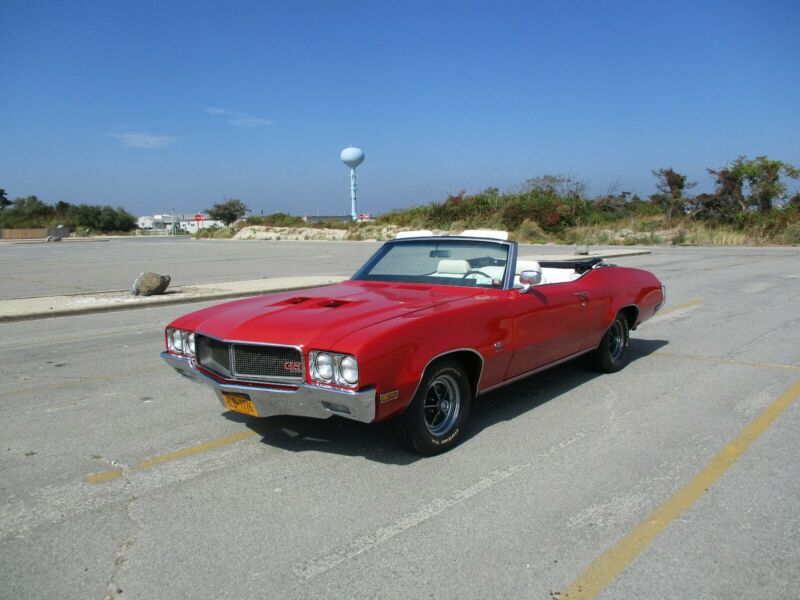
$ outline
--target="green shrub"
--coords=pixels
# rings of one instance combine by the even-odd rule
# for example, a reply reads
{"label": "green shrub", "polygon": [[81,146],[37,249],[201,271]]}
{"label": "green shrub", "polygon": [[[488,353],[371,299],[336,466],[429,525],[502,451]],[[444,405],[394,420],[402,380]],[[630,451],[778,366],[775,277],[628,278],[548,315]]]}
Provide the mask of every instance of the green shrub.
{"label": "green shrub", "polygon": [[787,226],[778,239],[781,243],[789,245],[800,245],[800,221]]}
{"label": "green shrub", "polygon": [[274,213],[274,214],[263,216],[251,216],[246,219],[246,225],[256,225],[274,227],[301,227],[306,226],[306,224],[301,217],[288,215],[283,213]]}
{"label": "green shrub", "polygon": [[516,230],[514,236],[516,240],[520,242],[537,243],[546,242],[548,239],[546,234],[542,228],[534,221],[530,219],[525,219]]}

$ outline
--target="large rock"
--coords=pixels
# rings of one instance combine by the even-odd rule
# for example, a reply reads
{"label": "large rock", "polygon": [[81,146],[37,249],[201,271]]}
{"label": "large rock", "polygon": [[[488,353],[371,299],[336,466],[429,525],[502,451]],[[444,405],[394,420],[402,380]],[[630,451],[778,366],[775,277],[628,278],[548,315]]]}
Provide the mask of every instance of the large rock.
{"label": "large rock", "polygon": [[161,275],[150,272],[142,272],[135,280],[131,289],[131,293],[137,296],[139,295],[146,296],[163,294],[171,281],[171,277],[167,275]]}

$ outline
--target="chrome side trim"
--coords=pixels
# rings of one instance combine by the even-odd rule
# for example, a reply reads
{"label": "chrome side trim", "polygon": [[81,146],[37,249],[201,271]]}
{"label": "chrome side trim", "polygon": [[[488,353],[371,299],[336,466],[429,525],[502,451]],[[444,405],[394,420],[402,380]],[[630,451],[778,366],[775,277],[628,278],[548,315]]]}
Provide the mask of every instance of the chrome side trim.
{"label": "chrome side trim", "polygon": [[542,366],[536,368],[532,370],[516,376],[512,378],[499,383],[483,390],[479,391],[477,395],[481,395],[497,389],[537,373],[571,360],[594,350],[594,348],[589,348],[591,349],[581,351]]}
{"label": "chrome side trim", "polygon": [[224,393],[246,394],[256,407],[260,416],[291,415],[325,419],[335,415],[366,423],[374,421],[376,412],[376,392],[373,387],[357,391],[322,387],[305,383],[288,389],[269,388],[257,386],[248,386],[219,382],[196,369],[196,365],[189,359],[162,352],[161,357],[167,364],[186,377],[210,387],[215,393],[220,403],[224,406]]}
{"label": "chrome side trim", "polygon": [[409,402],[410,403],[416,395],[422,382],[422,378],[430,365],[438,359],[453,353],[465,351],[473,353],[478,356],[481,362],[481,368],[475,385],[474,396],[477,397],[485,362],[483,356],[477,351],[471,348],[458,348],[446,351],[439,354],[430,359],[426,364],[424,368]]}

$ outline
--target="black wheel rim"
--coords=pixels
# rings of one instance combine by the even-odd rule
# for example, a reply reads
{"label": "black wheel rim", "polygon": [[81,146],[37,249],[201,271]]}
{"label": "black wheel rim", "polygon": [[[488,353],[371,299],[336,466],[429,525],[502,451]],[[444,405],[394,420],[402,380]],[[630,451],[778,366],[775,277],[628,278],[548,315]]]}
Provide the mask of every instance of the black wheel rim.
{"label": "black wheel rim", "polygon": [[438,437],[446,436],[453,427],[458,418],[460,410],[461,396],[458,384],[454,377],[448,374],[441,374],[432,380],[427,391],[423,407],[425,423],[429,432]]}
{"label": "black wheel rim", "polygon": [[613,362],[617,362],[622,357],[625,347],[625,331],[621,321],[615,321],[608,333],[608,342],[609,356]]}

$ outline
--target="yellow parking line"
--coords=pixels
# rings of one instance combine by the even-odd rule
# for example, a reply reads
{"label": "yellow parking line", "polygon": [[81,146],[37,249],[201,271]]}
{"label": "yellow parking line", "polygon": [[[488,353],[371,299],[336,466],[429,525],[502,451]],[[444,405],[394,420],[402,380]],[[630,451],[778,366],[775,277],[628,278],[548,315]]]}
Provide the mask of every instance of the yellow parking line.
{"label": "yellow parking line", "polygon": [[100,483],[118,478],[122,475],[122,469],[114,469],[89,475],[85,477],[85,481],[89,483]]}
{"label": "yellow parking line", "polygon": [[702,299],[694,299],[682,304],[669,307],[660,311],[656,316],[661,316],[672,313],[677,311],[695,306],[702,304]]}
{"label": "yellow parking line", "polygon": [[796,365],[791,365],[776,363],[769,363],[745,361],[730,359],[718,358],[667,352],[663,351],[655,351],[654,355],[678,359],[727,365],[747,366],[756,368],[777,369],[781,370],[800,371],[800,366]]}
{"label": "yellow parking line", "polygon": [[173,452],[148,459],[134,466],[131,471],[140,471],[151,467],[208,451],[219,447],[238,442],[258,434],[251,430],[246,430],[234,434],[215,439]]}
{"label": "yellow parking line", "polygon": [[561,597],[572,600],[595,598],[672,522],[692,506],[769,427],[800,395],[800,380],[797,380],[752,421],[707,464],[696,477],[679,490],[613,546],[594,561],[562,592]]}
{"label": "yellow parking line", "polygon": [[[217,448],[244,440],[259,434],[251,430],[247,430],[215,439],[166,454],[156,456],[146,460],[132,467],[130,471],[141,471],[162,464],[202,453]],[[122,469],[114,469],[88,475],[83,479],[88,483],[100,483],[120,477],[122,474]]]}

